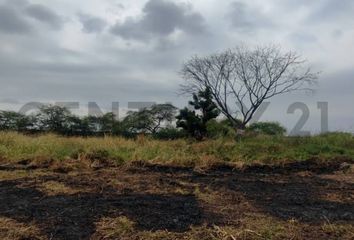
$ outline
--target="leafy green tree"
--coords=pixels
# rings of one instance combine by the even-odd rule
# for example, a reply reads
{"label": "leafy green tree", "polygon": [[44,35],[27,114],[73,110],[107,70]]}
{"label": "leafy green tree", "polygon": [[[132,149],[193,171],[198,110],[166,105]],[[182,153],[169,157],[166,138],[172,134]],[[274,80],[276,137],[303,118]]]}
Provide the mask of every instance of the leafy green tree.
{"label": "leafy green tree", "polygon": [[25,131],[30,129],[32,125],[32,121],[30,117],[13,111],[0,111],[0,130],[22,131]]}
{"label": "leafy green tree", "polygon": [[154,134],[158,132],[163,126],[165,124],[171,123],[175,118],[175,113],[176,115],[177,108],[175,107],[171,104],[157,104],[152,106],[149,110],[150,117],[153,123],[151,126],[151,133]]}
{"label": "leafy green tree", "polygon": [[147,133],[151,130],[151,125],[152,127],[153,122],[147,109],[143,109],[136,112],[132,111],[129,111],[123,121],[123,124],[125,128],[128,132],[132,134]]}
{"label": "leafy green tree", "polygon": [[123,121],[124,126],[133,134],[144,133],[148,133],[155,134],[165,125],[172,122],[174,118],[176,111],[176,107],[170,104],[158,104],[148,108],[142,109],[136,112],[130,111]]}
{"label": "leafy green tree", "polygon": [[70,121],[72,132],[75,135],[89,136],[92,135],[98,135],[99,131],[99,126],[100,126],[99,122],[99,117],[93,116],[87,116],[80,118],[76,116],[72,116],[70,119]]}
{"label": "leafy green tree", "polygon": [[84,119],[74,115],[70,116],[69,116],[67,120],[67,125],[65,130],[66,130],[65,134],[70,135],[86,136],[88,135],[88,131],[85,128],[83,122],[84,124]]}
{"label": "leafy green tree", "polygon": [[67,108],[53,105],[48,105],[40,108],[37,117],[39,123],[40,129],[40,130],[58,133],[63,134],[63,133],[67,133],[68,130],[70,125],[69,121],[72,116],[70,112]]}
{"label": "leafy green tree", "polygon": [[[216,105],[213,101],[213,97],[210,88],[206,87],[204,91],[199,91],[198,94],[193,93],[193,101],[190,101],[189,104],[194,107],[195,110],[190,110],[187,108],[182,109],[177,117],[176,116],[177,122],[177,127],[183,128],[184,130],[188,132],[190,136],[200,139],[204,138],[207,134],[207,122],[213,119],[217,118],[220,113]],[[196,112],[198,110],[199,114]]]}
{"label": "leafy green tree", "polygon": [[114,113],[110,112],[105,114],[101,117],[99,117],[100,127],[100,131],[105,134],[107,133],[112,134],[113,134],[115,127],[116,126],[118,122]]}

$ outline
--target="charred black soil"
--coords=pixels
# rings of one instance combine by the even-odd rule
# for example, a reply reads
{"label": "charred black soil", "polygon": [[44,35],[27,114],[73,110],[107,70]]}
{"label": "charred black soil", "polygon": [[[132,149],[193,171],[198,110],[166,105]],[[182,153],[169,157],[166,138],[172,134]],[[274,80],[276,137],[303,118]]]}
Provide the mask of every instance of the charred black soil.
{"label": "charred black soil", "polygon": [[38,227],[38,236],[24,232],[18,235],[9,235],[17,225],[6,225],[0,227],[1,238],[34,239],[285,239],[354,239],[354,175],[351,169],[353,162],[346,160],[334,160],[326,163],[314,160],[280,165],[256,165],[240,168],[224,165],[201,170],[191,168],[145,164],[139,163],[120,168],[108,167],[96,170],[53,171],[48,168],[37,168],[29,167],[23,164],[0,166],[0,219],[10,219],[17,223]]}

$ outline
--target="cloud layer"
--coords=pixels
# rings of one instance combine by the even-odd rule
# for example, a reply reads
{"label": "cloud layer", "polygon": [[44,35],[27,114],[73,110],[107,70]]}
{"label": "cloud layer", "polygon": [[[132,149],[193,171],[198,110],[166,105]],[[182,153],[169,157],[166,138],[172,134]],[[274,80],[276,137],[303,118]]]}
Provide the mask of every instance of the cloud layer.
{"label": "cloud layer", "polygon": [[253,45],[273,43],[282,45],[283,49],[295,50],[308,59],[314,69],[322,72],[318,92],[315,96],[291,95],[275,99],[269,112],[264,118],[268,120],[279,120],[290,128],[293,123],[286,115],[286,108],[292,101],[305,101],[314,106],[312,110],[314,119],[308,128],[316,129],[318,111],[315,101],[329,101],[332,129],[350,128],[354,123],[354,111],[350,103],[354,101],[354,96],[348,90],[354,81],[354,61],[350,53],[354,51],[354,3],[350,0],[320,0],[316,1],[298,0],[275,0],[263,1],[229,0],[222,1],[210,0],[181,1],[177,0],[133,0],[129,1],[111,0],[66,0],[56,1],[34,0],[0,0],[0,97],[13,104],[29,101],[96,101],[108,103],[112,101],[141,101],[172,102],[181,107],[187,103],[187,99],[177,96],[178,85],[182,82],[178,73],[184,61],[196,54],[205,55],[241,44]]}

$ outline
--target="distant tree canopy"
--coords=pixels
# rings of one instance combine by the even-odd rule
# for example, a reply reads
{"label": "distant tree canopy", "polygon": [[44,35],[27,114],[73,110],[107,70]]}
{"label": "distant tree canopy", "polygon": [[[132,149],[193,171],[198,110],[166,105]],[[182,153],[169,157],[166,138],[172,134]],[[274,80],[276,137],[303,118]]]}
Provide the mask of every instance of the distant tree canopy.
{"label": "distant tree canopy", "polygon": [[49,132],[66,135],[93,136],[109,134],[112,135],[119,135],[131,137],[141,133],[145,133],[168,138],[167,134],[171,133],[174,138],[181,135],[178,131],[172,132],[175,130],[166,131],[162,134],[157,134],[163,129],[170,126],[174,120],[177,110],[177,108],[170,104],[156,104],[151,107],[140,110],[136,112],[129,112],[124,119],[118,120],[112,111],[101,116],[90,116],[80,117],[73,114],[65,107],[50,105],[45,105],[39,108],[36,114],[28,116],[12,111],[0,111],[0,130],[5,131],[34,132]]}
{"label": "distant tree canopy", "polygon": [[158,104],[153,106],[150,108],[146,108],[142,109],[137,112],[128,112],[127,117],[123,120],[123,124],[132,132],[137,133],[148,133],[155,134],[165,125],[170,123],[174,120],[177,108],[170,104]]}
{"label": "distant tree canopy", "polygon": [[23,131],[33,126],[33,120],[30,116],[26,116],[22,114],[16,112],[8,111],[0,111],[0,130],[19,131]]}
{"label": "distant tree canopy", "polygon": [[[159,139],[170,140],[179,138],[190,137],[200,140],[207,138],[231,137],[232,138],[236,136],[235,129],[229,119],[217,120],[220,112],[213,101],[209,88],[205,90],[193,95],[193,100],[188,103],[194,108],[191,111],[187,108],[181,109],[177,115],[177,108],[170,104],[159,104],[134,112],[129,112],[125,118],[117,120],[115,115],[111,112],[100,116],[89,116],[81,117],[74,115],[64,107],[48,105],[40,108],[37,114],[33,114],[28,116],[18,113],[10,111],[0,111],[0,131],[15,131],[29,133],[35,133],[48,132],[71,136],[90,136],[117,135],[127,137],[133,137],[139,134],[147,134]],[[250,125],[247,130],[255,133],[271,135],[284,135],[287,130],[278,123],[272,122],[258,122]],[[176,127],[173,126],[175,122]]]}
{"label": "distant tree canopy", "polygon": [[[297,54],[293,52],[287,52],[283,53],[279,47],[272,46],[258,47],[252,49],[242,46],[234,49],[215,54],[205,57],[194,57],[184,64],[181,73],[185,80],[185,84],[181,86],[182,93],[194,93],[209,88],[212,96],[218,108],[229,121],[233,124],[234,128],[240,128],[244,129],[252,119],[263,102],[275,96],[295,91],[311,91],[316,79],[318,75],[305,66],[305,61]],[[239,125],[239,117],[241,120],[241,125]]]}
{"label": "distant tree canopy", "polygon": [[70,124],[69,120],[71,116],[71,114],[69,110],[64,107],[48,105],[49,106],[42,106],[39,110],[39,112],[36,117],[39,127],[40,125],[40,130],[49,131],[47,132],[65,133],[65,131],[69,128]]}

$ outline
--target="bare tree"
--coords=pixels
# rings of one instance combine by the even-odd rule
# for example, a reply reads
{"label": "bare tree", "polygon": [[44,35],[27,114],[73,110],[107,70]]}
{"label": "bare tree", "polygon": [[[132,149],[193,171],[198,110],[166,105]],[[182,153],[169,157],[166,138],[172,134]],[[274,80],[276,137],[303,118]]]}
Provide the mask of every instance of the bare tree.
{"label": "bare tree", "polygon": [[[313,73],[310,68],[305,67],[306,63],[296,52],[287,52],[283,53],[279,47],[275,46],[263,46],[252,49],[242,46],[234,49],[230,49],[223,52],[204,57],[200,57],[196,56],[184,64],[181,73],[186,82],[181,88],[182,93],[191,93],[199,91],[209,87],[216,103],[221,112],[232,122],[235,128],[245,128],[261,105],[264,101],[278,95],[296,91],[313,91],[312,87],[318,78],[318,73]],[[241,118],[241,125],[238,118]]]}

